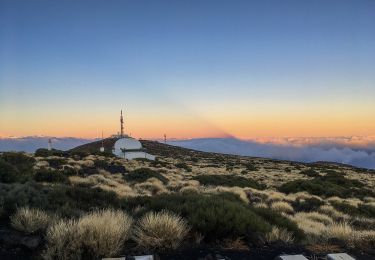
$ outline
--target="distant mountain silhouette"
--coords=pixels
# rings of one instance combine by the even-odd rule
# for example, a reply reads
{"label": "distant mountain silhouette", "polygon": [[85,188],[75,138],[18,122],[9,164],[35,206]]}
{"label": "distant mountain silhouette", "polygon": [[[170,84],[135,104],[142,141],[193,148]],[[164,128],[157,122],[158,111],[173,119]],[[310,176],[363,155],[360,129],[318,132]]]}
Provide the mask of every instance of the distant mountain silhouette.
{"label": "distant mountain silhouette", "polygon": [[98,139],[90,139],[67,137],[50,137],[42,136],[44,137],[34,136],[27,136],[29,137],[7,138],[0,138],[0,151],[16,151],[35,152],[36,149],[41,148],[48,148],[48,140],[51,139],[52,141],[52,147],[56,149],[63,150],[68,150],[77,146],[91,142]]}

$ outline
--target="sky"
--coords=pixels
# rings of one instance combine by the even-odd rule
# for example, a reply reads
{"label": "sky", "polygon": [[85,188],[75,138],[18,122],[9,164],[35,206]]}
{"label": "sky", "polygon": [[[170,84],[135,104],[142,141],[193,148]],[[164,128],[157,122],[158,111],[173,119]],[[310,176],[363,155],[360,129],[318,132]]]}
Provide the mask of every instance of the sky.
{"label": "sky", "polygon": [[242,139],[270,137],[375,136],[375,1],[318,0],[294,1],[224,1],[220,0],[180,1],[119,1],[37,1],[0,0],[0,136],[17,136],[40,135],[92,138],[117,133],[119,128],[119,115],[121,108],[125,114],[125,130],[133,136],[143,138],[160,138],[165,134],[171,138],[187,138],[233,136]]}

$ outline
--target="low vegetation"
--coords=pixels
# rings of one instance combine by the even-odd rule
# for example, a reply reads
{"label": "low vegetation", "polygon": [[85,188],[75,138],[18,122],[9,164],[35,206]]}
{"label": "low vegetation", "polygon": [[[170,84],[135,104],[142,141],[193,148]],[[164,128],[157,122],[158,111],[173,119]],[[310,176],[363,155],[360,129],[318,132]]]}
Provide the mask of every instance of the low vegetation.
{"label": "low vegetation", "polygon": [[154,249],[165,250],[176,249],[180,244],[187,234],[189,230],[188,223],[179,216],[173,213],[163,211],[158,213],[152,212],[146,213],[138,222],[134,232],[134,238],[140,246],[149,249]]}
{"label": "low vegetation", "polygon": [[27,207],[19,208],[13,216],[11,216],[11,226],[17,230],[27,233],[32,233],[43,232],[48,226],[52,221],[52,217],[43,211],[38,209],[31,209]]}
{"label": "low vegetation", "polygon": [[274,247],[334,245],[344,250],[358,249],[366,252],[375,246],[375,176],[372,171],[358,169],[346,166],[323,164],[310,164],[206,153],[173,147],[155,142],[142,141],[148,152],[158,155],[157,161],[141,160],[128,161],[108,155],[78,149],[68,152],[40,149],[33,155],[22,153],[0,153],[0,214],[2,223],[21,234],[39,237],[43,244],[38,248],[45,259],[97,259],[134,253],[161,252],[192,248],[201,242],[200,246],[249,249],[267,246]]}
{"label": "low vegetation", "polygon": [[97,259],[106,256],[115,256],[121,251],[125,242],[129,237],[132,224],[132,218],[122,211],[108,210],[101,210],[92,212],[81,217],[77,220],[61,220],[52,225],[48,228],[46,236],[47,244],[47,248],[44,253],[44,258],[49,259],[79,259],[83,258],[92,259]]}
{"label": "low vegetation", "polygon": [[345,177],[342,173],[330,172],[323,176],[316,177],[311,180],[297,180],[286,183],[280,186],[279,191],[286,193],[293,193],[305,191],[311,194],[325,197],[336,196],[344,198],[353,197],[357,197],[362,198],[368,196],[375,196],[375,192],[371,190],[364,187],[364,184],[357,180],[350,180]]}
{"label": "low vegetation", "polygon": [[131,172],[124,175],[124,179],[129,182],[139,182],[137,183],[143,182],[151,178],[155,178],[160,180],[161,181],[165,184],[168,182],[168,179],[158,172],[153,170],[149,168],[139,168],[137,169],[136,169]]}
{"label": "low vegetation", "polygon": [[266,187],[265,186],[253,180],[240,176],[212,175],[199,175],[194,177],[194,180],[196,180],[200,182],[200,183],[204,185],[221,186],[226,186],[231,187],[235,186],[240,187],[249,187],[257,189],[263,189]]}

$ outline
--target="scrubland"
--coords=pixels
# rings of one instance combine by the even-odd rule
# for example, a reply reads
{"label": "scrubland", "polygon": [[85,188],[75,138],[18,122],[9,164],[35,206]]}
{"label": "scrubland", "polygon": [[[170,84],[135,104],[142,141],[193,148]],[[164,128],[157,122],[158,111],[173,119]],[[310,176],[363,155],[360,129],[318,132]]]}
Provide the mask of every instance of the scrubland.
{"label": "scrubland", "polygon": [[92,259],[136,253],[157,253],[201,246],[230,248],[234,250],[250,250],[257,247],[298,246],[305,248],[313,255],[328,251],[349,251],[355,254],[372,254],[375,247],[375,171],[343,165],[324,163],[306,164],[293,162],[198,152],[147,141],[142,144],[157,157],[157,161],[137,160],[128,161],[108,155],[39,150],[34,154],[4,153],[0,154],[0,212],[3,223],[23,234],[41,236],[45,242],[38,247],[40,257],[47,259]]}

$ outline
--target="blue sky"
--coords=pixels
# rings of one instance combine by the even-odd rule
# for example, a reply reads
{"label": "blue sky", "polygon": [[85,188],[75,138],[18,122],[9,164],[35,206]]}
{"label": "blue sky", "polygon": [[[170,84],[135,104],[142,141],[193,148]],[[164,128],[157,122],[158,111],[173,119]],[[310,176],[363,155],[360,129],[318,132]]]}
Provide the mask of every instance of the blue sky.
{"label": "blue sky", "polygon": [[[291,129],[297,122],[304,123],[294,111],[303,111],[323,126],[313,132],[301,129],[301,134],[295,133],[294,129],[279,131],[264,131],[268,135],[335,135],[335,127],[341,129],[342,114],[348,114],[347,124],[357,124],[358,115],[363,116],[358,128],[349,127],[345,131],[337,130],[337,134],[375,134],[375,116],[371,117],[371,109],[375,109],[375,1],[369,1],[8,1],[0,0],[0,118],[1,134],[53,134],[62,135],[63,122],[51,122],[53,114],[60,118],[68,118],[74,113],[78,115],[72,119],[87,118],[86,125],[66,133],[78,136],[94,136],[93,127],[100,128],[97,122],[109,116],[117,118],[119,109],[127,107],[132,127],[143,136],[159,136],[162,132],[159,126],[142,123],[139,117],[148,122],[158,121],[153,117],[163,117],[165,122],[177,124],[187,116],[193,124],[207,124],[193,135],[211,135],[213,125],[224,132],[244,137],[262,135],[248,125],[253,124],[264,130],[269,125],[262,122],[279,117],[291,118]],[[21,118],[45,125],[45,130],[37,126],[21,129]],[[322,127],[332,118],[338,120],[336,126]],[[234,122],[230,117],[234,114],[242,114]],[[330,115],[320,122],[321,113]],[[179,130],[175,128],[172,135],[179,136]],[[159,130],[144,132],[145,127]],[[92,112],[99,116],[92,118]]]}

